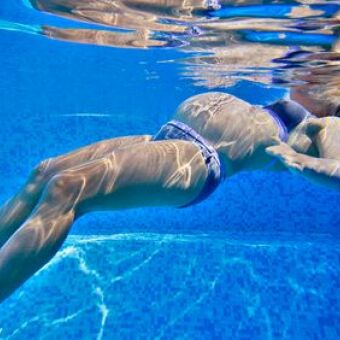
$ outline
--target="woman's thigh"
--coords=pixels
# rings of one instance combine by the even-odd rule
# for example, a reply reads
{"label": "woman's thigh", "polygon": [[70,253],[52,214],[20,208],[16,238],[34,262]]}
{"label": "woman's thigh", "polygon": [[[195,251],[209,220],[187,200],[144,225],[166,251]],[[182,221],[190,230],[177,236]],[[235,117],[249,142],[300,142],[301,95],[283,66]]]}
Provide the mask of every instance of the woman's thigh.
{"label": "woman's thigh", "polygon": [[84,184],[75,208],[78,216],[89,211],[113,209],[121,209],[144,206],[183,206],[195,198],[203,187],[207,176],[207,170],[204,159],[198,147],[193,143],[182,141],[159,141],[132,145],[117,149],[102,158],[91,161],[59,173],[52,181],[57,177],[62,178],[62,191],[72,191],[72,183],[79,183],[79,178]]}
{"label": "woman's thigh", "polygon": [[41,167],[44,171],[45,177],[49,178],[57,173],[82,164],[89,161],[102,158],[109,154],[114,150],[118,148],[145,142],[148,142],[152,137],[148,135],[140,135],[138,136],[131,136],[108,139],[91,144],[65,154],[55,157],[49,159],[43,162],[43,166]]}

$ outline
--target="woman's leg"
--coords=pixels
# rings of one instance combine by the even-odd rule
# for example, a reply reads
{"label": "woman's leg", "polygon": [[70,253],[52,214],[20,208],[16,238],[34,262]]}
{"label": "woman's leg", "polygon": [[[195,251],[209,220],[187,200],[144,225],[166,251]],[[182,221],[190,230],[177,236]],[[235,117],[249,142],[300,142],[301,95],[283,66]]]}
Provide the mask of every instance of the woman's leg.
{"label": "woman's leg", "polygon": [[70,168],[92,160],[101,158],[115,149],[138,143],[146,142],[150,140],[151,136],[137,136],[116,138],[103,141],[81,148],[77,150],[61,156],[49,159],[40,163],[31,173],[26,183],[20,191],[0,208],[0,248],[7,240],[26,219],[30,214],[36,205],[47,182],[56,174]]}
{"label": "woman's leg", "polygon": [[72,168],[61,172],[52,178],[46,186],[39,202],[29,218],[12,236],[0,250],[0,302],[4,299],[52,258],[64,241],[76,217],[89,211],[108,209],[115,209],[156,205],[179,206],[186,204],[195,198],[203,187],[207,174],[205,162],[199,149],[192,143],[179,141],[175,142],[164,141],[160,142],[143,143],[124,148],[119,148],[105,157]]}

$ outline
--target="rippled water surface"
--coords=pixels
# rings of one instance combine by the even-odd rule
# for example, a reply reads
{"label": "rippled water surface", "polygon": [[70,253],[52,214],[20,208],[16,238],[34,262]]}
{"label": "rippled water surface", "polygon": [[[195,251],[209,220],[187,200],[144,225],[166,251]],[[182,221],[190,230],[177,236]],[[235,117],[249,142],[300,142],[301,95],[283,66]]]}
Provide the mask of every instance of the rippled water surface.
{"label": "rippled water surface", "polygon": [[[187,209],[141,209],[89,215],[77,221],[65,245],[52,261],[0,306],[0,339],[129,339],[133,338],[160,339],[340,339],[340,253],[339,249],[340,197],[338,193],[312,184],[288,173],[251,172],[238,175],[225,182],[208,200]],[[340,1],[229,1],[207,0],[0,0],[0,100],[1,106],[0,201],[4,202],[22,185],[31,168],[42,160],[99,140],[116,136],[156,132],[160,125],[170,119],[177,106],[189,96],[212,90],[225,91],[256,104],[267,104],[288,94],[317,115],[340,115]]]}
{"label": "rippled water surface", "polygon": [[339,98],[339,61],[340,45],[338,36],[340,18],[339,11],[340,5],[338,1],[265,1],[171,0],[134,0],[130,1],[92,0],[22,0],[27,10],[37,12],[31,23],[1,21],[1,28],[9,30],[17,30],[31,34],[39,34],[52,39],[87,44],[101,45],[118,48],[175,48],[189,53],[176,61],[184,65],[181,73],[197,84],[210,89],[227,87],[240,80],[250,80],[266,84],[276,83],[285,86],[295,85],[293,95],[308,105],[302,96],[307,93],[320,99],[325,95],[333,97],[334,106],[330,107],[328,114],[334,114],[338,111]]}

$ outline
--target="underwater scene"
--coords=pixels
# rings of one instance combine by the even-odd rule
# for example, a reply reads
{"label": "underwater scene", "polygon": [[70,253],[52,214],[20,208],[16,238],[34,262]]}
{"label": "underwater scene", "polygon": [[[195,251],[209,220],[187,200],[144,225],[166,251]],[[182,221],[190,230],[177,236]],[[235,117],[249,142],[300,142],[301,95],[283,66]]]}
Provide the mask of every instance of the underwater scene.
{"label": "underwater scene", "polygon": [[0,118],[0,339],[340,339],[340,2],[328,0],[0,0]]}

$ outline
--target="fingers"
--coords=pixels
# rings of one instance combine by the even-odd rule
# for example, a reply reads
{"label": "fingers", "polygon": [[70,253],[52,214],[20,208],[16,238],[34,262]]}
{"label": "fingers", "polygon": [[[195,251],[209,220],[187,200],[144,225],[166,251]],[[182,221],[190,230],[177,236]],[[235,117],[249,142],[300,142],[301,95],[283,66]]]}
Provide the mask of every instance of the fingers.
{"label": "fingers", "polygon": [[271,155],[274,156],[279,157],[283,157],[289,155],[293,156],[292,155],[296,154],[296,153],[288,144],[284,143],[281,142],[280,144],[272,146],[266,148],[266,152]]}
{"label": "fingers", "polygon": [[265,145],[267,147],[275,146],[280,144],[282,142],[280,138],[279,137],[275,137],[275,136],[271,138]]}
{"label": "fingers", "polygon": [[302,172],[304,169],[304,167],[302,163],[301,163],[297,160],[288,160],[283,163],[287,166],[287,168],[290,170]]}
{"label": "fingers", "polygon": [[279,146],[271,146],[266,148],[266,153],[272,156],[275,156],[276,157],[280,155],[280,151],[278,147]]}
{"label": "fingers", "polygon": [[288,144],[284,143],[280,143],[279,145],[273,146],[266,148],[266,152],[270,155],[278,158],[283,162],[285,166],[291,170],[295,170],[302,171],[304,167],[303,166],[302,158],[303,156],[294,151]]}

